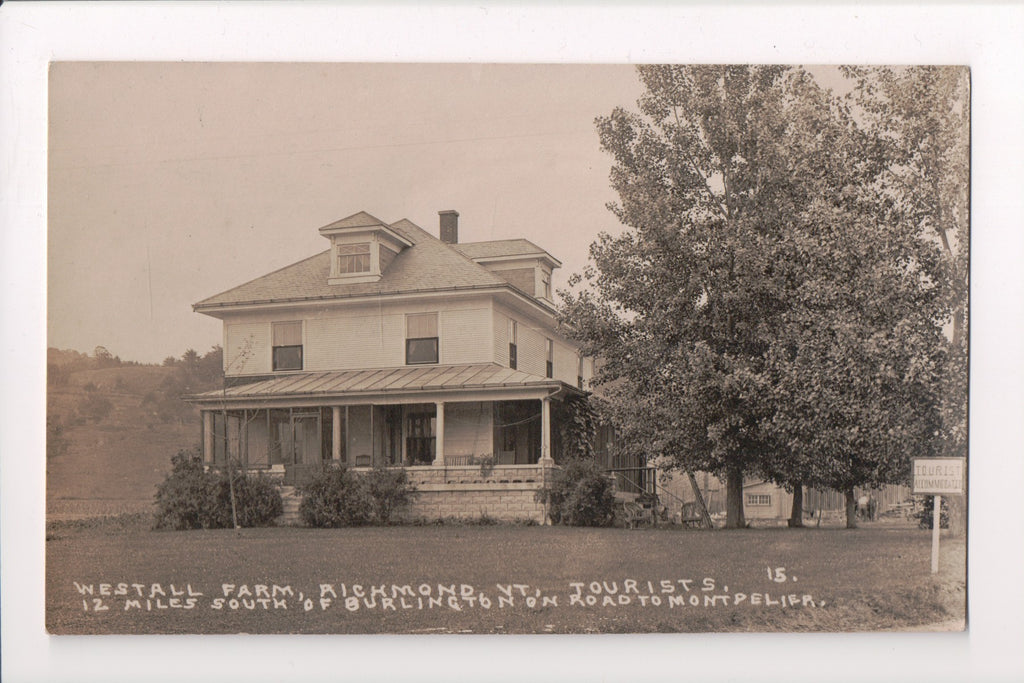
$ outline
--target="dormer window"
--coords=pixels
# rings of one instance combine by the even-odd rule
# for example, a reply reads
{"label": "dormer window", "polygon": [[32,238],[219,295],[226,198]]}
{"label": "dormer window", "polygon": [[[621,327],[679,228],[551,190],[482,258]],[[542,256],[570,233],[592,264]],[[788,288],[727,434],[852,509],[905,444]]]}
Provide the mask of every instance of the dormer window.
{"label": "dormer window", "polygon": [[390,226],[363,211],[319,229],[319,233],[331,241],[331,266],[327,283],[331,285],[340,285],[375,282],[382,278],[391,264],[403,249],[412,246],[412,242]]}
{"label": "dormer window", "polygon": [[552,299],[551,294],[551,275],[544,271],[541,276],[541,296],[551,302]]}
{"label": "dormer window", "polygon": [[362,273],[369,273],[371,269],[371,246],[369,242],[349,244],[336,244],[337,260],[337,271],[339,275]]}

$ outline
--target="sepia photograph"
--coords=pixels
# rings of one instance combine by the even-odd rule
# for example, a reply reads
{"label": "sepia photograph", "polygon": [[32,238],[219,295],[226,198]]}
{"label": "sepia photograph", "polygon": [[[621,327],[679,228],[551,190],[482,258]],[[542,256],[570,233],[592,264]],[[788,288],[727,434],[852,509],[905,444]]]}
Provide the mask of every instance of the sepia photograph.
{"label": "sepia photograph", "polygon": [[824,67],[787,65],[215,64],[56,62],[49,72],[46,626],[52,634],[179,633],[585,633],[936,630],[965,629],[970,72],[963,66]]}
{"label": "sepia photograph", "polygon": [[4,680],[654,680],[997,679],[1019,669],[1022,546],[1015,522],[1021,367],[1019,194],[1020,70],[1004,33],[1024,20],[1009,10],[983,19],[969,10],[712,11],[689,7],[560,9],[293,7],[70,7],[7,4],[0,13],[0,42],[16,46],[0,72],[0,124],[14,146],[0,152],[4,348],[1,444]]}

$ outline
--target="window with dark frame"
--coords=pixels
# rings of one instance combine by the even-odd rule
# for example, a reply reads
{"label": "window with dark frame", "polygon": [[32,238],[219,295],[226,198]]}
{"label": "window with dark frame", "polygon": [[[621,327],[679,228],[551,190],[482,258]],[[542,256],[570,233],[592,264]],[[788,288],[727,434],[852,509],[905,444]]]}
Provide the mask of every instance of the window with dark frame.
{"label": "window with dark frame", "polygon": [[410,464],[416,465],[431,464],[435,458],[436,438],[436,415],[425,412],[415,412],[407,414],[407,427],[406,448],[407,458]]}
{"label": "window with dark frame", "polygon": [[509,369],[517,369],[517,323],[515,320],[509,319],[508,333],[509,347]]}
{"label": "window with dark frame", "polygon": [[370,243],[354,243],[352,244],[337,244],[337,269],[339,274],[367,273],[370,272]]}
{"label": "window with dark frame", "polygon": [[553,378],[553,340],[547,338],[546,343],[546,378]]}
{"label": "window with dark frame", "polygon": [[583,373],[583,359],[582,355],[578,355],[578,369],[577,384],[580,389],[582,389],[584,384]]}
{"label": "window with dark frame", "polygon": [[274,371],[297,370],[302,370],[303,366],[302,321],[297,321],[272,323],[272,362]]}
{"label": "window with dark frame", "polygon": [[408,314],[406,318],[407,325],[406,338],[406,364],[434,364],[439,363],[438,313],[424,313],[422,314]]}

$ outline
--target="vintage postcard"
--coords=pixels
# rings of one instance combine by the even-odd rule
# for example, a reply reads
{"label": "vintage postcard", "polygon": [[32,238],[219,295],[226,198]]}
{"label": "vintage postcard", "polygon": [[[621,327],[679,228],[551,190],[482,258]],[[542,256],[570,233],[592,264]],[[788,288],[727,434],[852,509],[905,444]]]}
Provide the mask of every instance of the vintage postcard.
{"label": "vintage postcard", "polygon": [[[451,634],[961,630],[965,627],[966,359],[970,73],[966,67],[852,68],[792,66],[130,63],[60,62],[50,65],[49,146],[46,624],[52,634],[222,633]],[[946,531],[932,537],[935,499]]]}
{"label": "vintage postcard", "polygon": [[[837,662],[874,661],[894,676],[981,677],[1014,669],[1020,543],[991,525],[1019,468],[997,432],[1014,423],[1013,383],[1019,320],[993,301],[1017,291],[1005,271],[1019,239],[995,227],[1013,224],[1013,176],[992,171],[993,147],[1013,159],[1021,140],[1000,84],[1015,81],[1007,56],[935,46],[995,45],[958,10],[913,15],[835,10],[826,30],[792,10],[788,21],[668,8],[655,14],[607,7],[582,13],[328,11],[322,24],[270,3],[256,15],[139,14],[137,24],[92,23],[88,41],[64,19],[4,6],[0,32],[22,47],[30,78],[0,77],[18,97],[2,106],[4,130],[19,142],[4,158],[4,274],[11,273],[0,334],[11,350],[39,341],[4,373],[4,680],[131,680],[159,676],[259,680],[315,676],[367,680],[634,680],[637,676],[814,680]],[[305,49],[253,48],[277,32]],[[854,665],[836,678],[879,674]],[[501,48],[530,35],[538,47]]]}

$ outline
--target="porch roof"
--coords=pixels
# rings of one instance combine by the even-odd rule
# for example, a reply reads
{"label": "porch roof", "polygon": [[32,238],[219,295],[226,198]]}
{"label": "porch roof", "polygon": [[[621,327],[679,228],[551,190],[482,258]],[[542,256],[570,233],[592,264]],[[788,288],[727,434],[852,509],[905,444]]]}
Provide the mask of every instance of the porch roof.
{"label": "porch roof", "polygon": [[498,390],[504,388],[539,388],[566,389],[581,393],[578,389],[558,380],[543,377],[493,364],[475,364],[471,365],[438,365],[392,368],[318,372],[306,372],[270,378],[191,396],[189,400],[200,402],[229,399],[264,399],[294,397],[331,397],[407,393],[423,391],[478,390]]}

